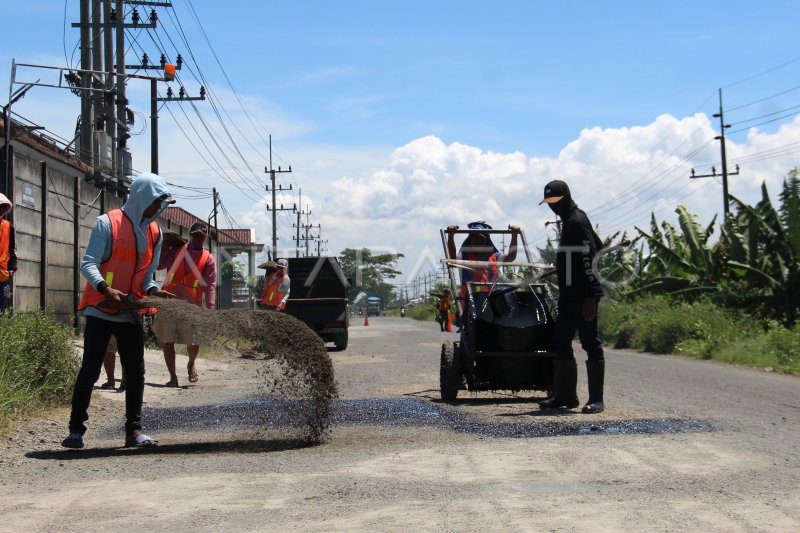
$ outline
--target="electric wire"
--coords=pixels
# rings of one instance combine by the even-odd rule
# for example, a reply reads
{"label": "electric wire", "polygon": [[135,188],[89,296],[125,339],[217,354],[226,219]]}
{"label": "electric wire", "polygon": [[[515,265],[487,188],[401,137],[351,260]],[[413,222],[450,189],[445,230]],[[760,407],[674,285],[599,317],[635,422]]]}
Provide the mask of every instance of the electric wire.
{"label": "electric wire", "polygon": [[764,75],[780,69],[784,67],[794,63],[800,61],[800,57],[797,57],[786,62],[761,72],[745,78],[739,80],[726,85],[721,88],[728,88],[747,82]]}
{"label": "electric wire", "polygon": [[[202,82],[206,88],[207,96],[210,100],[215,99],[216,95],[212,86],[206,79],[201,70],[186,36],[179,19],[173,16],[172,12],[168,11],[169,16],[179,33],[184,43],[187,48],[187,52],[194,62],[197,71],[196,75],[192,69],[189,71],[198,78],[198,83]],[[218,110],[214,105],[215,114],[217,112],[218,118],[229,136],[231,141],[245,164],[252,173],[252,170],[247,163],[246,159],[242,155],[235,142],[227,129],[224,125],[224,121],[219,111],[220,108],[231,123],[243,138],[249,142],[249,139],[238,128],[235,122],[230,116],[224,106],[220,105]],[[257,173],[253,172],[255,179],[261,182],[261,185],[266,185],[260,179]],[[171,37],[167,33],[167,38],[177,50],[177,48]],[[227,80],[227,74],[223,72]],[[236,96],[238,101],[238,96],[234,90]],[[212,47],[212,54],[215,55]],[[248,118],[251,120],[248,114]]]}
{"label": "electric wire", "polygon": [[[221,166],[214,166],[197,147],[170,109],[166,107],[176,125],[177,125],[189,143],[206,163],[212,169],[216,168],[220,176],[242,192],[252,200],[254,199],[245,192],[227,173]],[[203,136],[199,133],[191,120],[182,107],[181,110],[187,122],[191,127],[200,143],[202,143],[208,154],[212,153],[205,141]],[[227,156],[225,150],[221,149],[217,143],[216,145],[219,149],[221,154],[226,158],[233,169],[238,171]],[[216,142],[216,136],[211,132],[206,124],[200,117],[204,127],[212,140]],[[160,53],[167,53],[162,49],[154,39],[154,43],[159,49]],[[199,110],[193,106],[195,111],[199,115]],[[177,98],[175,102],[181,102]],[[251,185],[250,190],[254,190]]]}
{"label": "electric wire", "polygon": [[[196,12],[191,0],[186,1],[192,13],[193,17],[203,36],[216,62],[224,76],[235,97],[248,119],[255,132],[264,144],[268,146],[268,141],[261,135],[258,128],[252,118],[251,113],[242,100],[232,83],[220,61]],[[182,26],[180,28],[181,34],[185,36]],[[258,152],[257,148],[251,144],[251,147]],[[180,19],[177,19],[178,23],[180,27]]]}
{"label": "electric wire", "polygon": [[783,113],[791,110],[800,108],[800,105],[796,105],[791,107],[782,109],[781,110],[754,117],[747,119],[745,119],[730,123],[730,126],[737,126],[746,123],[751,122]]}
{"label": "electric wire", "polygon": [[800,85],[788,89],[772,95],[753,101],[734,107],[727,108],[725,111],[728,113],[734,112],[741,109],[760,103],[764,102],[777,97],[787,94],[796,90],[800,89]]}
{"label": "electric wire", "polygon": [[727,135],[730,135],[755,128],[759,126],[771,123],[798,115],[800,112],[794,112],[768,120],[746,127],[730,131]]}

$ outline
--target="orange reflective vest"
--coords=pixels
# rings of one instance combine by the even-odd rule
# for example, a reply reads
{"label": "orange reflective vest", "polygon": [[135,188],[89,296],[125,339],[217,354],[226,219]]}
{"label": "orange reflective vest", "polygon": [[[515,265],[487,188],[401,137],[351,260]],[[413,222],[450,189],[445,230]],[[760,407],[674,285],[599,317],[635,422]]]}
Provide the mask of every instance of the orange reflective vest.
{"label": "orange reflective vest", "polygon": [[268,276],[266,280],[264,292],[261,299],[261,304],[270,307],[277,307],[284,297],[284,293],[277,290],[279,286],[284,279],[288,279],[288,275],[284,274],[282,277],[278,278],[277,273],[273,273]]}
{"label": "orange reflective vest", "polygon": [[11,225],[9,221],[5,220],[0,220],[0,282],[3,282],[9,279],[10,275],[7,269],[11,256],[9,248],[10,246],[10,241]]}
{"label": "orange reflective vest", "polygon": [[169,269],[165,280],[161,290],[171,291],[180,284],[192,298],[196,305],[201,306],[205,286],[203,274],[211,254],[206,249],[202,249],[200,256],[195,264],[188,251],[188,244],[184,244],[176,253],[173,263]]}
{"label": "orange reflective vest", "polygon": [[[121,209],[114,209],[107,213],[112,228],[112,247],[110,257],[99,266],[100,272],[109,286],[126,294],[132,294],[137,301],[146,296],[142,291],[142,287],[147,271],[153,260],[153,253],[156,242],[160,236],[161,230],[155,221],[150,223],[147,228],[148,244],[145,251],[138,253],[133,224]],[[95,307],[108,314],[119,314],[118,310],[105,308],[99,305],[106,298],[87,282],[84,291],[78,310],[83,310],[89,307]],[[149,314],[154,310],[140,310],[144,314]]]}
{"label": "orange reflective vest", "polygon": [[[497,265],[489,265],[488,268],[485,266],[475,267],[476,271],[466,270],[462,270],[462,283],[460,287],[460,294],[463,302],[467,297],[467,282],[482,282],[486,283],[495,281],[499,276]],[[497,261],[498,252],[493,253],[484,259],[480,254],[473,252],[464,252],[462,256],[465,260],[476,261],[483,261],[485,260],[493,262]],[[473,292],[480,292],[484,290],[488,291],[488,289],[480,286],[473,286]]]}
{"label": "orange reflective vest", "polygon": [[448,298],[444,298],[439,300],[438,306],[438,310],[441,311],[448,311],[451,305],[451,300],[448,296]]}

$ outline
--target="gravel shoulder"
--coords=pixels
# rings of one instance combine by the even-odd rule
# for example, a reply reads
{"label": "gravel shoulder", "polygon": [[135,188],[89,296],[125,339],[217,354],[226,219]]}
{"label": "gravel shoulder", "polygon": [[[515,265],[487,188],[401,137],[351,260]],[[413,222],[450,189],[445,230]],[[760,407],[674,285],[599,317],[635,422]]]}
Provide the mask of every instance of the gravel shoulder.
{"label": "gravel shoulder", "polygon": [[[351,328],[350,346],[346,352],[331,352],[342,402],[376,399],[427,406],[486,424],[609,423],[640,420],[677,419],[708,421],[714,430],[667,433],[608,433],[532,438],[500,438],[433,425],[406,425],[390,422],[335,425],[329,442],[312,447],[220,423],[212,431],[173,431],[153,435],[162,441],[155,450],[122,450],[123,395],[97,389],[91,408],[86,451],[63,451],[59,445],[66,432],[67,410],[27,419],[5,435],[0,448],[0,531],[186,529],[240,531],[286,530],[301,531],[470,531],[487,529],[518,531],[800,531],[800,460],[795,447],[800,438],[800,379],[701,361],[620,351],[608,351],[608,411],[591,419],[571,411],[542,417],[535,402],[543,395],[464,395],[464,400],[447,405],[437,401],[439,345],[454,336],[437,332],[437,325],[382,317]],[[235,358],[200,359],[200,382],[177,390],[159,386],[168,380],[160,352],[147,351],[146,415],[162,408],[189,408],[247,399],[258,382],[257,361]],[[586,397],[584,375],[580,375],[581,396]]]}

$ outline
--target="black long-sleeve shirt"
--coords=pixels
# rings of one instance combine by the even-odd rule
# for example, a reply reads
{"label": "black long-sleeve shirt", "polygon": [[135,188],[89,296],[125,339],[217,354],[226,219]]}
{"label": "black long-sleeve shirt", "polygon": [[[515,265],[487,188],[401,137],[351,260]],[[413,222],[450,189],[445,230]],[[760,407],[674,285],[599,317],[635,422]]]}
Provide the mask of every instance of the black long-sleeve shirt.
{"label": "black long-sleeve shirt", "polygon": [[559,300],[570,301],[580,301],[587,297],[600,298],[603,293],[594,263],[595,258],[598,252],[602,247],[602,242],[594,231],[588,218],[585,213],[573,204],[568,213],[563,216],[560,241],[556,260],[559,294]]}

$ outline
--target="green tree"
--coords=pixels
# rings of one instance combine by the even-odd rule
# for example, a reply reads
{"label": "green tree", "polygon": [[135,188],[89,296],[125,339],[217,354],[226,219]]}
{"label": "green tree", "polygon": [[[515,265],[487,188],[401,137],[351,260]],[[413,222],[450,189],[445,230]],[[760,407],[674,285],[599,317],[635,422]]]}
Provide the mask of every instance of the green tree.
{"label": "green tree", "polygon": [[800,304],[800,251],[797,244],[800,240],[800,184],[796,168],[784,182],[779,209],[775,209],[768,194],[766,185],[762,183],[762,199],[754,206],[748,205],[736,198],[730,197],[735,210],[720,224],[720,241],[712,246],[709,242],[714,226],[714,220],[705,228],[698,224],[695,217],[683,205],[677,208],[680,230],[665,221],[659,226],[653,215],[649,233],[637,228],[647,242],[649,250],[641,276],[637,279],[630,294],[660,292],[684,299],[690,299],[699,293],[708,293],[717,304],[754,311],[763,317],[781,320],[789,329],[795,325]]}
{"label": "green tree", "polygon": [[379,296],[385,304],[390,303],[394,297],[394,286],[386,281],[395,278],[402,273],[396,269],[396,262],[405,255],[401,254],[373,254],[371,250],[367,248],[357,249],[347,248],[339,254],[339,260],[344,274],[350,281],[350,286],[348,290],[348,297],[351,302],[355,302],[359,294],[364,293],[370,296]]}
{"label": "green tree", "polygon": [[752,207],[733,197],[732,201],[736,207],[736,215],[728,218],[723,226],[721,242],[726,246],[729,255],[727,264],[739,286],[736,293],[748,295],[746,303],[758,309],[762,315],[780,319],[789,329],[795,325],[800,299],[800,254],[793,243],[797,234],[792,235],[790,210],[800,202],[797,186],[792,194],[791,188],[784,187],[781,210],[776,210],[770,200],[765,184],[762,184],[762,200]]}
{"label": "green tree", "polygon": [[638,232],[646,239],[649,251],[642,267],[642,274],[634,285],[635,291],[671,293],[693,293],[714,291],[725,274],[724,249],[718,246],[708,244],[713,233],[716,216],[706,228],[697,223],[697,217],[682,205],[676,209],[679,219],[680,231],[674,226],[665,221],[659,226],[654,214],[651,214],[651,229],[649,233],[637,227]]}
{"label": "green tree", "polygon": [[783,189],[780,195],[781,205],[779,211],[781,221],[786,231],[796,253],[800,255],[800,169],[794,168],[783,182]]}

